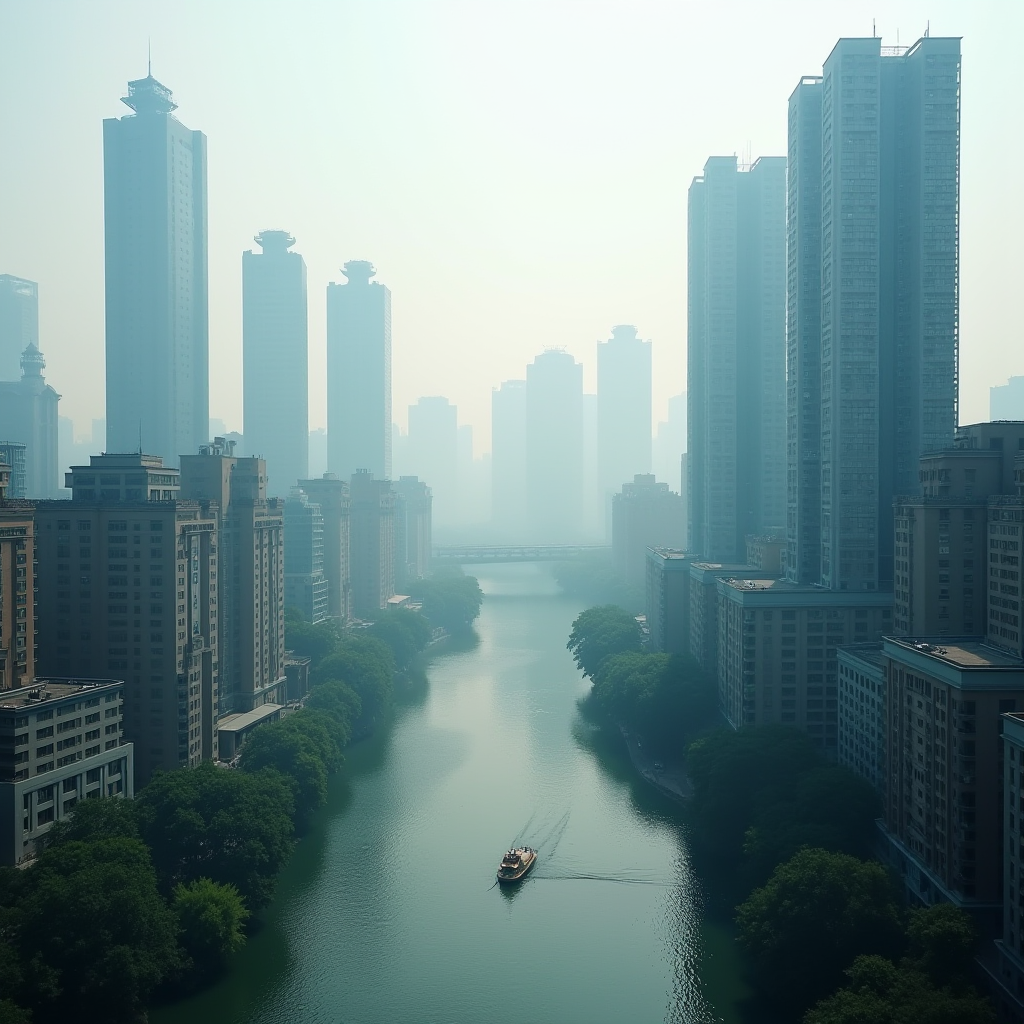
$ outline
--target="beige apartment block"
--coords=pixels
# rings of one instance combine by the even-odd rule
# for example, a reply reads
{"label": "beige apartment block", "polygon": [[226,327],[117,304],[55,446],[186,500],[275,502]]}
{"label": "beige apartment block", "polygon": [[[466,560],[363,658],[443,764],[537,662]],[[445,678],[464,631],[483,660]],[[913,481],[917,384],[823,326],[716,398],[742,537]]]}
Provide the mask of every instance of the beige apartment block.
{"label": "beige apartment block", "polygon": [[323,521],[323,550],[324,572],[327,582],[327,615],[345,624],[351,616],[351,566],[350,549],[351,507],[348,483],[329,473],[325,473],[321,478],[299,480],[298,485],[313,503],[319,505]]}
{"label": "beige apartment block", "polygon": [[0,692],[28,684],[35,677],[36,655],[35,534],[32,502],[6,500],[5,496],[9,467],[0,464]]}
{"label": "beige apartment block", "polygon": [[791,725],[807,733],[828,757],[836,757],[838,740],[838,650],[841,646],[880,639],[891,623],[891,595],[874,592],[836,592],[783,580],[748,578],[727,578],[718,580],[718,682],[720,706],[733,727],[778,723]]}

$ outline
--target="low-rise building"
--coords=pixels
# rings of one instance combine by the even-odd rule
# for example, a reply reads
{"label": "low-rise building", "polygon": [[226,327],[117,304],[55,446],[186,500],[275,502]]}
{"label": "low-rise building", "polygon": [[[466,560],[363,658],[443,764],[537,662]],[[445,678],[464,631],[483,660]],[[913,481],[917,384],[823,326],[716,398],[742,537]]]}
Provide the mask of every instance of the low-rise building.
{"label": "low-rise building", "polygon": [[864,778],[880,793],[884,792],[885,778],[886,724],[885,681],[881,641],[872,643],[858,644],[838,648],[838,762]]}
{"label": "low-rise building", "polygon": [[697,558],[679,549],[650,547],[646,554],[646,601],[645,614],[649,635],[649,647],[651,651],[674,654],[688,655],[690,648],[690,566]]}
{"label": "low-rise building", "polygon": [[66,817],[80,800],[107,797],[133,797],[134,746],[125,739],[123,722],[124,684],[117,680],[44,679],[0,694],[0,865],[16,865],[35,853],[38,840],[55,822]]}

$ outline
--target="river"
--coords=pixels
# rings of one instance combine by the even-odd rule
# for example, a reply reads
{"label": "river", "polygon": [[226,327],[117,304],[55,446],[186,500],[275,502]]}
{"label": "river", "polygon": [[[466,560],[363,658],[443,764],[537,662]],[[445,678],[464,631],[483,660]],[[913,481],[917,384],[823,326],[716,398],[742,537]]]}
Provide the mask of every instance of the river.
{"label": "river", "polygon": [[[704,920],[702,888],[693,871],[679,809],[635,776],[620,743],[596,733],[579,719],[576,701],[587,689],[564,646],[579,603],[560,594],[547,565],[523,564],[473,567],[486,596],[476,627],[478,642],[434,654],[424,687],[402,700],[389,730],[349,750],[346,765],[331,783],[329,800],[286,868],[264,924],[233,962],[227,978],[198,996],[151,1015],[155,1024],[614,1024],[738,1022],[742,992],[734,950],[725,930]],[[497,861],[513,840],[537,847],[541,859],[527,880],[511,892],[493,886]]]}

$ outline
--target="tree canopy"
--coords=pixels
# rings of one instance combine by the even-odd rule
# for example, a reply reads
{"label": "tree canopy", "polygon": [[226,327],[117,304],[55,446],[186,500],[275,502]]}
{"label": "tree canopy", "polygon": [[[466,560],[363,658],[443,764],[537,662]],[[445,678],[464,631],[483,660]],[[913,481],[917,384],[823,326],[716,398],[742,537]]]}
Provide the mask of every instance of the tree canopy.
{"label": "tree canopy", "polygon": [[217,883],[207,878],[201,878],[189,883],[177,885],[172,894],[172,908],[177,918],[183,947],[193,966],[199,973],[208,975],[222,970],[227,957],[241,948],[245,942],[244,924],[250,915],[241,896],[235,886]]}
{"label": "tree canopy", "polygon": [[634,616],[616,605],[604,605],[586,609],[575,620],[566,646],[573,656],[577,666],[585,677],[594,678],[603,661],[612,655],[642,652],[642,632]]}
{"label": "tree canopy", "polygon": [[338,681],[345,684],[359,696],[360,714],[356,723],[357,731],[365,731],[381,718],[391,704],[393,693],[394,661],[389,648],[378,638],[361,634],[349,634],[335,646],[333,652],[322,660],[312,672],[311,681],[315,688],[328,682]]}
{"label": "tree canopy", "polygon": [[406,608],[400,608],[383,613],[367,630],[368,635],[381,641],[391,650],[397,670],[404,672],[408,669],[417,655],[425,649],[431,640],[432,632],[431,624],[423,614]]}
{"label": "tree canopy", "polygon": [[432,625],[446,629],[449,633],[456,634],[468,631],[479,614],[483,599],[483,595],[476,577],[461,575],[437,575],[429,578],[419,578],[408,587],[410,596],[421,603],[423,613]]}

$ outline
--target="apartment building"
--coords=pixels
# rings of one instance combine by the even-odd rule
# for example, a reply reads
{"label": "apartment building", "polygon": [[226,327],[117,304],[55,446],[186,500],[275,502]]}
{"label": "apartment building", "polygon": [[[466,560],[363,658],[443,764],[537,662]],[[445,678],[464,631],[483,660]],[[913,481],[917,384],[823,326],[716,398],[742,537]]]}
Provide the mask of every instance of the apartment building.
{"label": "apartment building", "polygon": [[215,756],[219,666],[218,508],[212,503],[180,500],[179,471],[165,467],[159,457],[133,454],[92,456],[90,466],[73,467],[66,477],[73,499],[36,503],[40,673],[64,677],[91,677],[107,672],[125,680],[124,734],[135,746],[136,783],[143,786],[154,771],[193,765]]}
{"label": "apartment building", "polygon": [[396,586],[404,588],[410,583],[426,574],[430,566],[432,551],[432,489],[414,476],[403,476],[393,485],[395,493],[395,526],[394,530]]}
{"label": "apartment building", "polygon": [[36,651],[35,537],[32,503],[7,500],[5,496],[10,475],[10,468],[0,461],[0,691],[13,689],[31,682],[35,675]]}
{"label": "apartment building", "polygon": [[323,560],[327,586],[327,615],[345,624],[351,616],[350,500],[348,483],[331,473],[325,473],[321,478],[299,480],[299,488],[319,507],[323,522]]}
{"label": "apartment building", "polygon": [[718,619],[719,603],[717,585],[719,579],[729,577],[766,577],[755,567],[741,563],[729,564],[701,561],[694,561],[690,564],[689,597],[690,602],[689,625],[689,652],[701,668],[712,676],[717,678],[719,650],[719,636]]}
{"label": "apartment building", "polygon": [[284,573],[286,606],[299,612],[306,621],[315,624],[325,620],[328,614],[329,584],[325,574],[324,541],[324,520],[319,504],[310,501],[307,494],[299,488],[294,488],[284,505],[285,537],[285,556]]}
{"label": "apartment building", "polygon": [[134,797],[134,751],[123,730],[124,685],[120,680],[44,678],[0,694],[0,865],[13,866],[36,853],[38,839],[56,822],[66,817],[80,800],[107,797]]}
{"label": "apartment building", "polygon": [[780,579],[722,578],[717,581],[719,656],[717,674],[721,709],[734,728],[771,723],[790,724],[806,732],[827,756],[835,758],[838,746],[838,648],[851,643],[877,641],[891,625],[891,595],[878,593],[839,593]]}
{"label": "apartment building", "polygon": [[838,673],[838,762],[867,780],[877,792],[884,793],[886,740],[885,727],[885,680],[881,641],[873,643],[857,644],[837,649]]}
{"label": "apartment building", "polygon": [[686,655],[690,653],[690,566],[697,558],[679,549],[648,547],[646,554],[646,620],[649,632],[649,649],[656,652]]}
{"label": "apartment building", "polygon": [[350,485],[351,505],[351,567],[353,602],[353,614],[360,619],[372,619],[379,615],[395,592],[395,495],[390,481],[376,479],[369,471],[359,471],[352,476]]}

